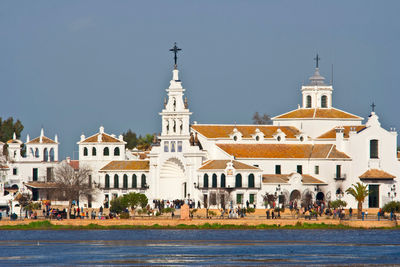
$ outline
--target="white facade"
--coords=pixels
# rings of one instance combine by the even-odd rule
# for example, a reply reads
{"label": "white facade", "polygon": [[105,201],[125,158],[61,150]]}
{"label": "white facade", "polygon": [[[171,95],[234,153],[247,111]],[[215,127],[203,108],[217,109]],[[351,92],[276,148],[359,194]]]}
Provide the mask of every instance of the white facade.
{"label": "white facade", "polygon": [[[258,207],[263,207],[266,194],[281,196],[276,200],[283,205],[295,200],[301,203],[307,198],[326,202],[340,198],[346,201],[350,207],[356,208],[357,204],[352,197],[343,192],[353,184],[360,181],[369,185],[371,190],[376,192],[363,204],[367,208],[381,207],[390,200],[399,198],[399,194],[393,195],[397,188],[397,178],[400,174],[399,163],[397,156],[397,134],[395,130],[387,131],[381,127],[377,116],[373,111],[365,124],[362,117],[334,108],[333,102],[333,86],[324,84],[324,79],[317,68],[310,80],[310,84],[301,87],[302,105],[296,110],[274,117],[272,125],[217,125],[197,124],[189,125],[191,112],[189,111],[181,81],[175,67],[171,80],[163,110],[160,114],[162,122],[160,135],[145,159],[132,159],[129,150],[125,156],[111,157],[83,155],[83,136],[79,143],[80,161],[93,167],[100,185],[99,198],[95,205],[103,205],[105,198],[109,199],[132,191],[145,193],[150,200],[165,200],[188,199],[215,207],[222,205],[221,201],[214,199],[224,195],[226,205],[237,205],[244,204],[248,201]],[[125,143],[115,143],[123,152]],[[145,187],[140,184],[143,174],[145,178]],[[114,185],[115,179],[119,179],[118,188]],[[377,155],[370,155],[375,148]],[[233,165],[244,164],[236,169]],[[137,182],[132,182],[135,175]],[[93,143],[94,147],[100,143]]]}
{"label": "white facade", "polygon": [[[121,135],[117,136],[105,133],[104,127],[100,127],[99,132],[89,137],[82,135],[79,142],[79,166],[89,166],[92,170],[91,180],[98,189],[92,200],[87,206],[97,208],[101,206],[107,207],[112,198],[131,192],[140,192],[146,194],[150,201],[163,200],[190,199],[203,206],[222,207],[251,204],[259,208],[264,207],[266,195],[277,196],[277,204],[286,205],[292,200],[304,205],[312,201],[328,202],[340,198],[356,209],[357,204],[352,197],[343,192],[358,181],[368,184],[371,194],[364,204],[364,208],[377,208],[392,200],[399,200],[398,187],[400,168],[397,152],[397,133],[393,128],[389,131],[382,128],[377,115],[373,111],[364,124],[362,117],[334,108],[333,87],[325,83],[317,68],[308,85],[301,87],[302,103],[298,109],[274,117],[272,125],[189,124],[191,115],[178,70],[174,67],[164,106],[159,114],[162,120],[160,136],[155,138],[151,151],[144,153],[128,151],[125,147],[126,143]],[[54,141],[44,136],[43,131],[38,138],[26,142],[27,156],[22,158],[19,152],[22,142],[18,140],[10,140],[8,146],[10,157],[0,170],[4,188],[5,180],[8,186],[15,184],[23,191],[23,182],[33,181],[33,174],[38,181],[45,181],[58,160],[58,141],[56,136]]]}

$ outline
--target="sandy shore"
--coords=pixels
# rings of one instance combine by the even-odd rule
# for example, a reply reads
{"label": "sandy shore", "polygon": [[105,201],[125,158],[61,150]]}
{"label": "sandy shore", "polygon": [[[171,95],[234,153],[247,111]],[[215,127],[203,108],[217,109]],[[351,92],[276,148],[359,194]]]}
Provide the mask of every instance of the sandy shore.
{"label": "sandy shore", "polygon": [[[353,220],[349,221],[345,220],[323,219],[315,220],[293,219],[276,219],[272,220],[252,219],[194,219],[190,220],[170,219],[158,219],[151,218],[147,219],[121,219],[99,220],[82,219],[60,220],[61,221],[51,220],[51,223],[55,225],[60,225],[83,226],[91,224],[95,224],[103,226],[122,225],[127,225],[150,226],[157,224],[161,226],[175,226],[180,224],[193,225],[202,225],[208,223],[210,224],[254,226],[263,224],[268,225],[278,225],[282,226],[289,225],[295,225],[298,223],[311,223],[333,225],[343,225],[356,228],[391,228],[397,226],[397,222],[388,220],[374,221],[370,220],[366,221]],[[34,220],[26,219],[24,220],[11,221],[5,220],[0,221],[0,226],[9,225],[14,225],[29,224],[29,223],[42,220]]]}

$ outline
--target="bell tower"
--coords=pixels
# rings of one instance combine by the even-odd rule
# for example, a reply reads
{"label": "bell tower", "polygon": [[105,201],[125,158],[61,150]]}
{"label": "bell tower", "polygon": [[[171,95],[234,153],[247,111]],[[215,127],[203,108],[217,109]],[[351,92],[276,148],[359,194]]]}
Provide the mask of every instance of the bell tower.
{"label": "bell tower", "polygon": [[[174,68],[172,72],[172,78],[168,89],[166,89],[167,93],[167,97],[164,102],[164,108],[160,114],[162,118],[162,130],[160,138],[161,140],[168,141],[189,140],[189,129],[190,117],[191,113],[188,108],[187,100],[184,96],[185,89],[182,86],[181,80],[179,78],[179,71],[177,67],[177,52],[181,50],[177,47],[175,42],[174,47],[170,51],[174,52],[174,57],[175,61]],[[177,149],[171,146],[171,150],[175,150]]]}
{"label": "bell tower", "polygon": [[302,86],[301,90],[302,92],[302,108],[332,108],[332,93],[333,89],[332,85],[325,84],[325,78],[320,75],[319,68],[319,62],[320,58],[317,53],[315,60],[316,62],[316,66],[315,70],[314,75],[309,78],[310,82],[308,85]]}

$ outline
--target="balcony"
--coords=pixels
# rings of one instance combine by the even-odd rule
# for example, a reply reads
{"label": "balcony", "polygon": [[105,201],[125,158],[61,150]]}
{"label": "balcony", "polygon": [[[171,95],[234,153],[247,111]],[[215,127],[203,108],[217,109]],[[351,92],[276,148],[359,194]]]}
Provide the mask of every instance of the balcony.
{"label": "balcony", "polygon": [[334,180],[337,181],[342,181],[346,180],[347,176],[347,174],[337,174],[334,176]]}

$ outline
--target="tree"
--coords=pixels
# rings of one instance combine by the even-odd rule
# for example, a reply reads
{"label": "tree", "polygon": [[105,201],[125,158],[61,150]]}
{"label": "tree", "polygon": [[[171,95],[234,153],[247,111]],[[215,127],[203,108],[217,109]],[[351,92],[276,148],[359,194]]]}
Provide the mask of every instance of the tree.
{"label": "tree", "polygon": [[14,131],[15,133],[17,138],[19,139],[21,135],[21,133],[24,128],[24,127],[19,119],[15,123],[13,118],[9,117],[8,119],[4,120],[3,121],[1,117],[0,120],[0,141],[4,142],[4,143],[11,139],[12,139]]}
{"label": "tree", "polygon": [[392,212],[396,212],[396,213],[400,212],[400,202],[398,201],[393,201],[386,203],[383,207],[383,209],[382,207],[383,212],[388,212],[388,213]]}
{"label": "tree", "polygon": [[138,145],[138,149],[143,150],[149,150],[151,147],[153,140],[153,135],[149,134],[144,135],[146,136],[139,136]]}
{"label": "tree", "polygon": [[91,169],[85,166],[80,166],[79,169],[74,170],[70,165],[64,162],[57,167],[55,171],[54,184],[54,188],[55,196],[59,199],[64,199],[68,201],[68,205],[69,209],[67,214],[67,218],[69,219],[72,206],[72,202],[75,200],[79,200],[80,197],[86,197],[93,194],[94,190],[95,190],[90,183],[89,178],[91,174]]}
{"label": "tree", "polygon": [[124,211],[128,206],[128,205],[124,197],[119,197],[112,199],[110,205],[111,203],[110,211],[118,214]]}
{"label": "tree", "polygon": [[132,132],[132,130],[130,129],[125,133],[123,133],[123,138],[125,142],[127,142],[126,146],[128,149],[132,149],[136,147],[138,143],[138,139],[136,133]]}
{"label": "tree", "polygon": [[132,211],[134,211],[135,213],[136,208],[140,206],[141,208],[145,208],[148,203],[148,199],[146,195],[144,194],[132,192],[123,196],[123,200],[121,200],[125,203],[126,207],[130,207]]}
{"label": "tree", "polygon": [[367,189],[367,185],[363,185],[362,183],[358,182],[356,183],[358,184],[353,184],[352,187],[348,188],[346,191],[346,193],[353,196],[358,203],[358,218],[361,218],[362,206],[362,204],[367,196],[369,195],[369,191]]}
{"label": "tree", "polygon": [[271,124],[271,120],[270,116],[265,113],[261,116],[260,115],[258,112],[255,112],[252,119],[253,119],[253,124],[259,124],[257,125],[266,124]]}
{"label": "tree", "polygon": [[335,208],[333,209],[338,208],[342,208],[347,206],[347,202],[343,201],[343,200],[338,199],[336,200],[335,200],[330,203],[330,207]]}
{"label": "tree", "polygon": [[29,194],[25,193],[19,193],[16,197],[15,199],[18,201],[20,208],[20,217],[22,217],[22,210],[25,209],[26,215],[27,217],[27,211],[29,210],[25,208],[31,203],[31,196]]}

